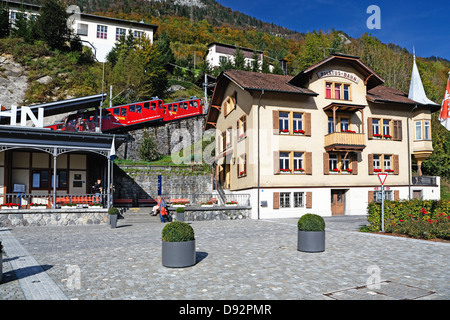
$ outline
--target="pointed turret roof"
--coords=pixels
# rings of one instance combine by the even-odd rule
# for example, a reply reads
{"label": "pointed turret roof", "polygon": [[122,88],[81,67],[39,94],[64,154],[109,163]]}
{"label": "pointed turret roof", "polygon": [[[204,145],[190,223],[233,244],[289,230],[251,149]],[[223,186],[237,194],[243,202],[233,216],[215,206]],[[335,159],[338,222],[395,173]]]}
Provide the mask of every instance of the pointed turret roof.
{"label": "pointed turret roof", "polygon": [[417,102],[420,104],[427,105],[438,105],[435,103],[427,98],[423,85],[417,66],[416,61],[415,55],[414,53],[414,57],[412,73],[410,86],[408,98]]}

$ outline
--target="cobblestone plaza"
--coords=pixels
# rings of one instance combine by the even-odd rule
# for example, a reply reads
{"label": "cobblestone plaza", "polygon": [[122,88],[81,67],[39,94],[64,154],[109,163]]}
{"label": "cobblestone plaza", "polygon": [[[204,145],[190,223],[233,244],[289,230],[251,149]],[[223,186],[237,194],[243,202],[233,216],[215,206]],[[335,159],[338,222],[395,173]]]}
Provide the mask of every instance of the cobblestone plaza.
{"label": "cobblestone plaza", "polygon": [[241,299],[254,300],[266,299],[277,300],[380,300],[418,299],[445,300],[450,298],[450,277],[448,273],[450,257],[450,243],[434,242],[358,232],[360,226],[367,223],[365,216],[326,217],[326,251],[321,253],[305,253],[297,251],[297,219],[210,221],[189,222],[195,230],[197,262],[193,267],[182,269],[168,269],[161,265],[161,233],[164,223],[129,223],[125,220],[119,220],[119,228],[113,229],[106,225],[54,227],[17,227],[0,229],[0,240],[4,244],[3,265],[3,281],[0,285],[0,300],[62,299],[67,300],[139,300],[143,299],[158,300],[237,300]]}

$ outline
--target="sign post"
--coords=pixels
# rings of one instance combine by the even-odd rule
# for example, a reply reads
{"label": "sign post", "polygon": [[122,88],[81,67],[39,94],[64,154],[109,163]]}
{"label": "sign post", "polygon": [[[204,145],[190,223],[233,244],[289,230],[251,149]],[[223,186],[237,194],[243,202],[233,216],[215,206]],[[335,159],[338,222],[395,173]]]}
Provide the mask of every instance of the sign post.
{"label": "sign post", "polygon": [[384,232],[384,204],[385,194],[384,189],[385,191],[384,185],[387,177],[387,173],[378,173],[378,177],[381,183],[382,201],[382,232]]}

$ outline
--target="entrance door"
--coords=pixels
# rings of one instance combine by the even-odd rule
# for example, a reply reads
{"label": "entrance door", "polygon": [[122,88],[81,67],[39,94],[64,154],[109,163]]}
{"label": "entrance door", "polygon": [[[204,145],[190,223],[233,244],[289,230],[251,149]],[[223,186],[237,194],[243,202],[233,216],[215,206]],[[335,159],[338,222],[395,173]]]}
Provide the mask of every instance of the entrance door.
{"label": "entrance door", "polygon": [[346,190],[331,190],[331,211],[333,216],[338,215],[344,215],[345,213],[345,194]]}

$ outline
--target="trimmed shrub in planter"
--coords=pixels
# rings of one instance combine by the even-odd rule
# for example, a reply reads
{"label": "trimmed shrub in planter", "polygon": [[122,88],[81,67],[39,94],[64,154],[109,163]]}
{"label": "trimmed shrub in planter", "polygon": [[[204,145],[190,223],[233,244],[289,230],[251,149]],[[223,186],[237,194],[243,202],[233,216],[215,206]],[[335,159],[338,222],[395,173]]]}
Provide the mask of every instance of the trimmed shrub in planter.
{"label": "trimmed shrub in planter", "polygon": [[174,221],[165,226],[162,231],[162,262],[163,266],[173,268],[179,268],[188,267],[194,265],[196,261],[195,244],[195,236],[193,228],[187,223],[179,221]]}
{"label": "trimmed shrub in planter", "polygon": [[111,207],[108,211],[109,216],[110,220],[111,228],[116,228],[117,226],[117,221],[119,213],[119,210],[117,208],[113,207]]}
{"label": "trimmed shrub in planter", "polygon": [[179,221],[184,221],[184,215],[185,209],[182,207],[178,207],[176,210],[176,220]]}
{"label": "trimmed shrub in planter", "polygon": [[298,245],[297,247],[298,251],[309,252],[323,252],[325,249],[325,224],[324,220],[321,216],[314,214],[309,213],[302,216],[298,221]]}

